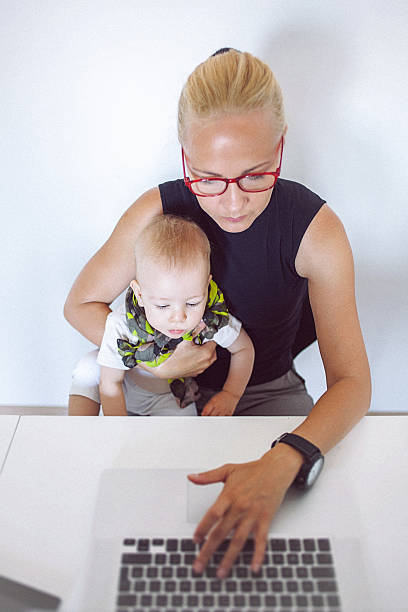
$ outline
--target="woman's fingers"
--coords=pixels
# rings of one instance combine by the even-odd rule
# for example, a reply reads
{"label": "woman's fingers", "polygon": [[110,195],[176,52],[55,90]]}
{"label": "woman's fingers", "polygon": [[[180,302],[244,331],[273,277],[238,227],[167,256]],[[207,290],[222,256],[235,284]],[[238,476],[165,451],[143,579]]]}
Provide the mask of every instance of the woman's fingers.
{"label": "woman's fingers", "polygon": [[188,476],[196,484],[206,484],[210,482],[223,481],[225,486],[216,501],[206,513],[196,529],[195,539],[200,542],[207,537],[194,563],[194,569],[199,573],[204,569],[210,558],[224,540],[231,535],[231,540],[219,567],[219,577],[226,576],[251,532],[253,533],[254,543],[251,567],[254,572],[258,571],[263,561],[269,526],[272,519],[293,479],[293,474],[284,472],[277,453],[269,452],[267,461],[262,459],[244,464],[231,464],[197,475]]}

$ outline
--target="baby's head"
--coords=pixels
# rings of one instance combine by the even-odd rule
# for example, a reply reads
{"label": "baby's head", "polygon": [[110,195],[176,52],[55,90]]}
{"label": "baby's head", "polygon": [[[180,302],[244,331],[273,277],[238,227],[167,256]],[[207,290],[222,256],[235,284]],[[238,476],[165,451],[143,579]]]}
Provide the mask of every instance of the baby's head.
{"label": "baby's head", "polygon": [[191,331],[200,323],[206,306],[210,276],[210,245],[204,232],[192,221],[172,215],[161,215],[154,218],[138,237],[135,249],[136,263],[136,279],[130,283],[139,303],[145,310],[146,317],[152,327],[172,338],[178,338]]}

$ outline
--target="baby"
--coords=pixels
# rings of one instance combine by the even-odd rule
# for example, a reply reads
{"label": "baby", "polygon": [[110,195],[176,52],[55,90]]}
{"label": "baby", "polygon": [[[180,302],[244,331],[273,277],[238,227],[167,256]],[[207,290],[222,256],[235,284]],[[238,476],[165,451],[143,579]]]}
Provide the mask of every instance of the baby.
{"label": "baby", "polygon": [[211,398],[204,407],[202,414],[206,416],[232,416],[252,372],[254,353],[252,342],[239,321],[229,313],[222,294],[210,274],[210,245],[204,232],[192,221],[171,215],[162,215],[155,218],[138,236],[135,252],[136,260],[136,279],[131,281],[126,297],[125,306],[109,314],[98,358],[101,368],[99,389],[104,415],[197,415],[195,401],[198,397],[198,387],[194,379],[183,378],[166,381],[149,372],[149,367],[156,367],[169,358],[178,344],[184,340],[199,344],[211,340],[230,351],[231,357],[229,373],[222,390]]}

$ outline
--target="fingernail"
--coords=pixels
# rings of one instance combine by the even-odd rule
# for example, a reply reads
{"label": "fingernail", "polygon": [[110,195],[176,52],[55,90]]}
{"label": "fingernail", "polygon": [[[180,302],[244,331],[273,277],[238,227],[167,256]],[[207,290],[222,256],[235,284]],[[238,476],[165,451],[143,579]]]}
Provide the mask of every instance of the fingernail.
{"label": "fingernail", "polygon": [[217,572],[217,576],[220,578],[225,578],[225,577],[227,574],[226,570],[222,568],[220,568]]}
{"label": "fingernail", "polygon": [[252,572],[256,573],[260,571],[260,565],[258,564],[256,564],[252,566]]}
{"label": "fingernail", "polygon": [[203,564],[199,562],[195,562],[193,566],[194,571],[198,573],[201,573],[203,570]]}

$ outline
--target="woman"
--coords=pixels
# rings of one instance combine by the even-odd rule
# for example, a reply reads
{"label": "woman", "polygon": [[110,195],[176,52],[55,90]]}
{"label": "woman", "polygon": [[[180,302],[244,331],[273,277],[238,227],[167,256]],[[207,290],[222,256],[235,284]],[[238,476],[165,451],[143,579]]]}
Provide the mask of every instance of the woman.
{"label": "woman", "polygon": [[[100,344],[110,303],[125,289],[133,274],[131,238],[155,216],[163,213],[188,214],[201,225],[213,244],[212,274],[223,288],[232,313],[240,319],[253,341],[256,354],[253,374],[236,414],[309,414],[294,433],[314,445],[324,454],[346,435],[370,407],[370,374],[355,303],[353,262],[350,247],[343,226],[329,206],[306,188],[290,181],[278,180],[286,130],[280,89],[270,69],[254,56],[224,48],[195,69],[183,89],[179,104],[178,124],[186,180],[166,183],[145,193],[126,211],[109,239],[85,267],[73,286],[66,303],[65,314],[70,323],[95,344]],[[189,478],[196,483],[224,482],[223,491],[197,527],[195,537],[200,541],[211,531],[195,562],[195,569],[200,573],[221,541],[233,531],[233,537],[218,570],[220,577],[225,576],[251,531],[255,541],[252,568],[255,572],[262,562],[269,525],[286,492],[305,464],[303,452],[288,443],[278,443],[259,459],[245,464],[227,465]],[[183,341],[172,357],[155,370],[158,377],[193,376],[206,371],[199,382],[212,394],[222,383],[226,363],[221,355],[216,361],[213,342],[201,347]],[[327,382],[327,390],[313,407],[303,385],[292,369],[293,355],[314,337],[306,327],[309,298]]]}

